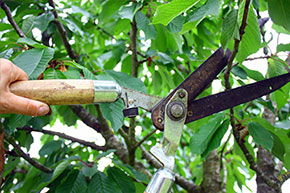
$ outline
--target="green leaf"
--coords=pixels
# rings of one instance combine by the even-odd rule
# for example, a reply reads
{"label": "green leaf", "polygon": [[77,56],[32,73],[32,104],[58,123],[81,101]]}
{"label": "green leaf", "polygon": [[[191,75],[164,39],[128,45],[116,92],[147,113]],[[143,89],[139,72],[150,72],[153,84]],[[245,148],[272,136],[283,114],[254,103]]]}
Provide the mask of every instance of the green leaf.
{"label": "green leaf", "polygon": [[43,156],[52,154],[54,152],[60,149],[62,145],[62,141],[50,141],[46,143],[45,143],[39,151],[39,155],[43,157]]}
{"label": "green leaf", "polygon": [[66,71],[62,72],[63,76],[64,75],[66,79],[81,79],[81,75],[79,71],[77,69],[73,68],[70,68]]}
{"label": "green leaf", "polygon": [[272,153],[278,158],[282,161],[286,161],[284,159],[284,155],[286,151],[285,152],[285,147],[283,143],[277,135],[272,132],[271,133],[273,137],[274,141],[274,142],[272,150]]}
{"label": "green leaf", "polygon": [[290,31],[290,14],[289,9],[290,11],[290,5],[288,0],[269,0],[268,3],[269,14],[274,23],[278,25],[283,26],[286,30]]}
{"label": "green leaf", "polygon": [[284,107],[287,102],[288,104],[288,97],[280,90],[276,90],[275,92],[271,93],[270,97],[272,101],[275,101],[277,105],[278,110],[280,110]]}
{"label": "green leaf", "polygon": [[283,74],[285,71],[283,63],[282,63],[276,59],[269,58],[268,61],[268,69],[267,74],[269,77],[273,77]]}
{"label": "green leaf", "polygon": [[279,121],[275,123],[275,127],[282,128],[288,130],[290,127],[290,120],[282,120],[284,121]]}
{"label": "green leaf", "polygon": [[124,193],[135,193],[136,191],[135,187],[130,177],[127,176],[124,172],[119,169],[115,167],[110,167],[112,168],[108,168],[107,172],[109,177],[115,181],[115,182],[122,191]]}
{"label": "green leaf", "polygon": [[162,52],[166,52],[167,48],[167,45],[168,32],[167,28],[161,25],[156,25],[157,34],[156,38],[152,40],[152,49],[157,50]]}
{"label": "green leaf", "polygon": [[34,21],[34,26],[38,28],[41,32],[44,32],[47,28],[50,22],[54,20],[54,17],[52,12],[46,12],[48,13],[44,13],[38,16]]}
{"label": "green leaf", "polygon": [[132,72],[132,55],[129,55],[125,57],[122,62],[121,71],[127,74],[131,74]]}
{"label": "green leaf", "polygon": [[188,22],[184,24],[182,30],[181,29],[181,34],[182,34],[188,31],[188,30],[196,28],[196,27],[206,16],[211,15],[217,16],[218,15],[220,11],[220,7],[221,1],[219,0],[208,0],[205,4],[191,12],[188,19]]}
{"label": "green leaf", "polygon": [[146,87],[145,86],[143,82],[139,79],[131,76],[122,72],[118,72],[111,70],[106,70],[105,72],[115,80],[116,80],[117,83],[122,86],[128,88],[140,91],[140,92],[147,93]]}
{"label": "green leaf", "polygon": [[240,39],[239,38],[239,33],[238,16],[238,10],[235,9],[231,11],[225,18],[222,25],[222,32],[220,42],[221,40],[221,44],[224,50],[228,47],[229,42],[234,38]]}
{"label": "green leaf", "polygon": [[70,159],[67,159],[63,161],[59,164],[58,165],[55,169],[53,173],[52,180],[50,181],[52,181],[58,177],[66,168],[70,165],[71,161]]}
{"label": "green leaf", "polygon": [[45,48],[39,49],[41,48],[34,48],[36,49],[31,49],[17,56],[13,61],[14,64],[21,68],[26,72],[29,77],[29,79],[35,79],[44,71],[47,66],[49,61],[53,58],[54,50],[51,48]]}
{"label": "green leaf", "polygon": [[273,22],[272,28],[278,33],[290,34],[290,31],[287,31],[284,27],[277,25],[274,23]]}
{"label": "green leaf", "polygon": [[131,166],[129,165],[120,163],[115,161],[114,163],[118,166],[117,167],[126,172],[128,175],[141,182],[148,183],[149,179],[146,175],[138,171]]}
{"label": "green leaf", "polygon": [[235,66],[231,71],[233,74],[241,78],[242,79],[247,79],[247,75],[246,71],[242,68],[238,66]]}
{"label": "green leaf", "polygon": [[98,172],[98,168],[97,164],[95,164],[91,167],[85,166],[82,168],[82,172],[84,176],[91,178],[93,177],[91,176],[93,176]]}
{"label": "green leaf", "polygon": [[116,61],[118,63],[121,59],[122,55],[124,54],[126,49],[125,42],[123,41],[118,41],[112,48],[112,55]]}
{"label": "green leaf", "polygon": [[269,131],[268,131],[261,125],[257,122],[252,122],[248,124],[248,129],[250,134],[253,138],[257,144],[261,145],[265,148],[271,151],[273,147],[273,137]]}
{"label": "green leaf", "polygon": [[119,12],[118,12],[121,18],[124,19],[130,19],[128,20],[132,21],[135,14],[139,9],[142,5],[140,4],[135,3],[129,6],[125,6],[122,8],[121,8]]}
{"label": "green leaf", "polygon": [[224,113],[221,113],[214,115],[210,120],[209,122],[201,126],[200,127],[197,132],[193,134],[190,140],[190,148],[192,153],[197,154],[202,154],[206,149],[211,139],[216,131],[222,123],[222,121],[225,115]]}
{"label": "green leaf", "polygon": [[5,120],[4,125],[8,125],[7,126],[10,130],[12,133],[16,128],[25,126],[30,119],[31,121],[32,117],[30,116],[17,114],[13,114],[9,117],[10,118]]}
{"label": "green leaf", "polygon": [[167,64],[171,64],[169,63],[173,64],[174,62],[174,60],[168,55],[164,53],[160,52],[157,53],[157,55],[161,58],[159,59],[163,62],[161,63]]}
{"label": "green leaf", "polygon": [[44,79],[66,79],[65,75],[59,70],[57,69],[58,70],[51,68],[47,69],[44,73]]}
{"label": "green leaf", "polygon": [[180,32],[183,26],[184,18],[184,16],[180,15],[178,16],[171,21],[167,26],[168,30],[172,33]]}
{"label": "green leaf", "polygon": [[140,11],[136,13],[135,17],[136,23],[138,28],[144,31],[145,35],[145,37],[146,41],[148,39],[155,39],[156,35],[157,37],[157,32],[154,26],[155,25],[150,25],[151,22],[147,16],[145,15]]}
{"label": "green leaf", "polygon": [[170,2],[169,3],[158,6],[158,7],[153,18],[153,24],[157,24],[158,23],[162,24],[166,26],[169,22],[182,13],[186,11],[198,2],[200,0],[174,0]]}
{"label": "green leaf", "polygon": [[12,28],[13,27],[9,24],[5,23],[0,23],[0,30],[3,31],[7,30]]}
{"label": "green leaf", "polygon": [[31,33],[34,26],[34,20],[37,18],[34,16],[30,16],[25,19],[24,20],[22,26],[22,32],[27,36]]}
{"label": "green leaf", "polygon": [[19,38],[17,42],[18,43],[26,44],[33,47],[38,48],[46,48],[48,47],[40,44],[41,43],[36,42],[33,40],[29,38]]}
{"label": "green leaf", "polygon": [[205,150],[202,154],[202,157],[205,158],[206,158],[209,153],[213,150],[219,147],[222,139],[227,131],[229,126],[229,121],[228,119],[224,121],[223,122],[218,128],[213,135],[213,136],[208,144],[207,148]]}
{"label": "green leaf", "polygon": [[98,160],[103,157],[105,157],[110,154],[116,152],[116,150],[114,149],[110,149],[106,151],[99,154],[96,158],[96,160]]}
{"label": "green leaf", "polygon": [[233,176],[233,171],[231,166],[230,164],[226,164],[227,173],[226,177],[227,176],[226,191],[228,193],[236,193],[236,191],[234,189],[235,181],[233,177],[234,175]]}
{"label": "green leaf", "polygon": [[[279,128],[275,128],[275,127],[271,125],[272,124],[263,118],[255,117],[251,119],[253,120],[251,121],[257,122],[270,132],[274,134],[274,146],[272,149],[272,153],[276,156],[282,161],[284,161],[285,166],[289,171],[290,167],[290,163],[287,159],[289,158],[290,154],[290,139],[287,135],[286,131],[283,129]],[[278,140],[276,138],[277,136]]]}
{"label": "green leaf", "polygon": [[0,58],[3,58],[8,59],[12,56],[13,52],[13,51],[12,47],[11,49],[8,49],[0,53]]}
{"label": "green leaf", "polygon": [[65,18],[62,18],[62,20],[66,22],[66,27],[67,25],[68,29],[77,34],[81,36],[84,36],[84,32],[73,20]]}
{"label": "green leaf", "polygon": [[124,119],[123,113],[124,105],[122,101],[120,100],[117,101],[113,103],[104,103],[100,104],[101,111],[106,119],[110,121],[111,123],[112,128],[116,131],[120,128],[122,127]]}
{"label": "green leaf", "polygon": [[119,189],[117,185],[114,181],[114,180],[107,177],[104,173],[98,172],[93,176],[93,177],[90,183],[89,184],[88,189],[88,193],[122,193],[120,189]]}
{"label": "green leaf", "polygon": [[72,7],[72,12],[75,13],[80,13],[84,16],[89,17],[93,17],[88,11],[77,6],[74,5],[70,6]]}
{"label": "green leaf", "polygon": [[253,80],[260,81],[265,79],[263,75],[258,71],[249,69],[244,66],[241,66],[246,73],[248,77],[252,78]]}
{"label": "green leaf", "polygon": [[277,47],[277,52],[281,52],[290,51],[290,44],[279,44]]}
{"label": "green leaf", "polygon": [[105,2],[102,8],[102,11],[99,16],[99,21],[103,23],[104,23],[110,19],[111,19],[111,18],[116,12],[125,2],[126,1],[120,0],[109,0]]}
{"label": "green leaf", "polygon": [[88,186],[85,178],[79,170],[72,170],[67,178],[57,187],[56,192],[57,193],[85,193],[87,192],[87,188]]}
{"label": "green leaf", "polygon": [[152,80],[153,82],[153,86],[154,92],[155,94],[159,94],[161,92],[163,83],[162,78],[159,72],[158,71],[154,71]]}
{"label": "green leaf", "polygon": [[[257,17],[252,6],[249,9],[248,19],[247,21],[247,25],[245,29],[245,33],[244,34],[241,42],[239,46],[239,51],[236,58],[239,63],[241,63],[250,55],[257,52],[260,49],[261,45],[261,35]],[[241,21],[243,11],[241,11],[239,14],[239,18]],[[240,9],[240,10],[244,10],[242,9],[244,8]]]}

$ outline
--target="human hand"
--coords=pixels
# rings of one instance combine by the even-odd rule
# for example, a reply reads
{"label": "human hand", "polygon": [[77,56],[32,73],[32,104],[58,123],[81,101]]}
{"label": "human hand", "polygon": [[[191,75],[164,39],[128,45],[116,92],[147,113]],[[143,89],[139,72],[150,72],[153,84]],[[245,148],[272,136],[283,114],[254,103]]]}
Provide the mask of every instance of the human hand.
{"label": "human hand", "polygon": [[0,114],[9,113],[19,114],[23,114],[33,116],[41,116],[47,114],[50,110],[49,106],[47,104],[37,101],[18,96],[10,92],[9,88],[10,84],[16,81],[24,80],[28,80],[27,74],[21,69],[8,60],[0,58]]}

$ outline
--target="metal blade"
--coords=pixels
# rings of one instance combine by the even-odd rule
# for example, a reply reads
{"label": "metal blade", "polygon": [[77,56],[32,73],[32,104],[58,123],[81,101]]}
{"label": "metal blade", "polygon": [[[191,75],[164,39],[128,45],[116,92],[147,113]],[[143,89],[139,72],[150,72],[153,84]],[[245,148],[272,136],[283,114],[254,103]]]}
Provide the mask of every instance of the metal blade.
{"label": "metal blade", "polygon": [[286,84],[290,81],[290,73],[281,75],[254,83],[243,86],[223,92],[213,95],[208,96],[191,102],[189,102],[187,117],[185,124],[202,118],[210,115],[241,104],[258,98],[273,92]]}
{"label": "metal blade", "polygon": [[139,107],[147,111],[151,112],[152,108],[163,98],[160,97],[149,95],[135,90],[122,87],[122,91],[121,98],[123,99],[125,106],[125,108]]}
{"label": "metal blade", "polygon": [[151,115],[153,123],[157,129],[162,130],[164,129],[164,112],[165,106],[177,90],[181,88],[185,89],[188,93],[188,101],[192,101],[205,89],[227,64],[230,53],[228,49],[225,54],[223,48],[220,48],[214,53],[203,63],[185,80],[173,91],[157,105],[152,109],[152,115]]}

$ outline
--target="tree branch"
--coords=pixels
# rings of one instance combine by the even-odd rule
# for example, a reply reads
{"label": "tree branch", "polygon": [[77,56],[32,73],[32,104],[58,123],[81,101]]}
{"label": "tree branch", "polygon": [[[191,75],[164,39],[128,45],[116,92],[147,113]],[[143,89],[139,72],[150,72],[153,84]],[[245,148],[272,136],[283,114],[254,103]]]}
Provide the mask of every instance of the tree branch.
{"label": "tree branch", "polygon": [[48,0],[49,5],[54,9],[52,11],[55,19],[54,21],[57,27],[59,33],[64,45],[66,50],[68,54],[72,59],[77,61],[78,59],[77,55],[74,52],[70,44],[69,45],[69,40],[68,40],[66,31],[64,27],[60,21],[59,22],[58,14],[56,10],[56,8],[53,0]]}
{"label": "tree branch", "polygon": [[23,158],[33,166],[38,169],[46,173],[48,173],[52,172],[52,169],[49,168],[45,166],[33,159],[21,149],[21,148],[15,141],[12,136],[10,136],[3,130],[5,133],[5,140],[11,144],[14,148],[14,149],[18,156],[22,157]]}
{"label": "tree branch", "polygon": [[95,130],[95,131],[100,132],[101,130],[101,126],[98,121],[96,117],[89,113],[85,108],[80,105],[71,105],[70,107],[75,114],[88,126]]}
{"label": "tree branch", "polygon": [[[131,28],[130,37],[131,41],[132,57],[132,75],[133,77],[137,77],[138,73],[138,67],[139,63],[137,57],[138,57],[137,40],[137,33],[138,31],[136,22],[134,17],[132,22],[131,23]],[[136,124],[136,119],[134,118],[130,118],[130,123],[128,133],[128,139],[126,142],[128,148],[129,158],[129,164],[133,166],[135,165],[135,154],[136,150],[135,146],[136,142],[135,130]]]}
{"label": "tree branch", "polygon": [[135,17],[134,17],[132,22],[131,23],[131,30],[130,37],[131,41],[132,57],[132,75],[133,77],[137,77],[138,73],[138,63],[139,65],[137,57],[138,56],[137,41],[137,31],[138,33],[137,25],[135,19]]}
{"label": "tree branch", "polygon": [[17,130],[19,130],[31,132],[39,132],[45,134],[56,136],[58,136],[64,139],[71,140],[72,142],[76,142],[85,146],[90,147],[95,150],[100,151],[106,151],[107,149],[103,146],[99,146],[92,142],[90,142],[83,140],[67,135],[63,133],[53,131],[42,129],[43,130],[34,129],[30,127],[26,126],[25,126],[21,128],[17,128]]}
{"label": "tree branch", "polygon": [[123,163],[128,164],[128,151],[123,143],[115,136],[113,131],[109,126],[106,120],[103,116],[101,111],[99,105],[95,105],[96,109],[98,113],[98,117],[97,119],[101,127],[101,131],[100,132],[105,139],[106,141],[106,148],[111,149],[116,149],[116,151],[115,153],[118,157]]}
{"label": "tree branch", "polygon": [[8,20],[15,30],[20,37],[24,38],[26,37],[25,35],[16,23],[15,20],[14,20],[10,10],[8,6],[1,0],[0,0],[1,8],[5,11],[6,17],[7,15]]}

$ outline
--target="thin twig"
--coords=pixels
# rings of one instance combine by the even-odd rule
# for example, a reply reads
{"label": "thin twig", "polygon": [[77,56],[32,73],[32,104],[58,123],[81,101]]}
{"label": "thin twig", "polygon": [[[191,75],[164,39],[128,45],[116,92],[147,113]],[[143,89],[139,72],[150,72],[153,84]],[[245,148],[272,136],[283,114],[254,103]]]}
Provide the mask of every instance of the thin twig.
{"label": "thin twig", "polygon": [[140,145],[144,143],[144,141],[145,141],[158,130],[156,129],[153,130],[146,135],[143,139],[136,143],[134,148],[136,148],[140,146]]}
{"label": "thin twig", "polygon": [[57,10],[56,12],[56,7],[53,0],[48,0],[49,5],[54,9],[52,11],[55,19],[54,21],[57,27],[59,33],[64,45],[66,50],[68,54],[72,59],[77,61],[78,59],[77,55],[74,52],[70,44],[69,45],[69,40],[68,40],[66,31],[63,25],[59,20]]}
{"label": "thin twig", "polygon": [[10,10],[8,6],[1,0],[0,0],[1,8],[5,11],[6,17],[7,15],[8,20],[13,27],[20,37],[24,38],[26,37],[25,35],[16,23],[15,20],[14,20]]}
{"label": "thin twig", "polygon": [[246,0],[245,5],[242,22],[241,26],[239,30],[239,39],[235,39],[235,41],[233,51],[229,59],[228,66],[225,72],[224,76],[226,89],[230,89],[231,87],[229,80],[230,70],[231,72],[233,62],[238,52],[240,42],[242,41],[243,36],[245,32],[245,29],[247,25],[247,21],[250,4],[251,0]]}
{"label": "thin twig", "polygon": [[228,142],[229,142],[231,135],[230,133],[228,137],[227,138],[227,139],[224,144],[220,152],[220,167],[221,169],[220,170],[224,169],[223,168],[223,163],[222,159],[223,161],[224,151],[225,149]]}
{"label": "thin twig", "polygon": [[99,146],[92,142],[90,142],[83,140],[67,135],[63,133],[53,131],[42,129],[43,130],[34,129],[30,127],[26,126],[25,126],[21,128],[16,128],[19,130],[31,132],[39,132],[45,134],[51,135],[54,136],[58,136],[64,139],[71,140],[72,142],[76,142],[85,146],[90,147],[95,150],[100,151],[106,151],[107,149],[103,146]]}
{"label": "thin twig", "polygon": [[281,185],[286,181],[289,179],[290,179],[290,170],[287,171],[280,176],[278,178],[279,182],[280,180]]}
{"label": "thin twig", "polygon": [[14,148],[15,152],[21,157],[23,158],[33,166],[38,169],[46,173],[48,173],[52,172],[52,169],[49,168],[43,165],[37,161],[33,159],[21,149],[21,147],[17,144],[13,138],[14,137],[9,136],[5,131],[5,140],[11,144]]}
{"label": "thin twig", "polygon": [[271,56],[260,56],[258,57],[254,57],[245,59],[246,61],[250,61],[260,59],[268,59],[273,57]]}

